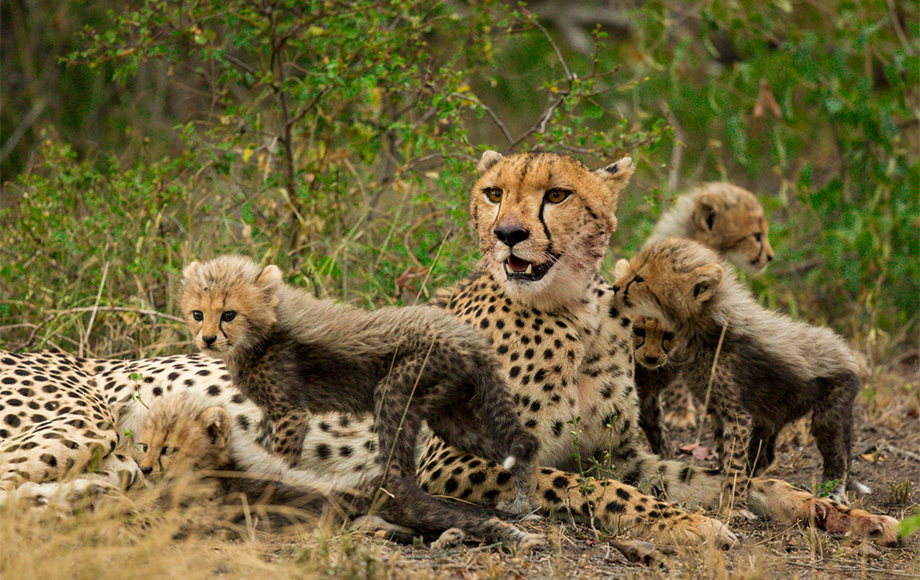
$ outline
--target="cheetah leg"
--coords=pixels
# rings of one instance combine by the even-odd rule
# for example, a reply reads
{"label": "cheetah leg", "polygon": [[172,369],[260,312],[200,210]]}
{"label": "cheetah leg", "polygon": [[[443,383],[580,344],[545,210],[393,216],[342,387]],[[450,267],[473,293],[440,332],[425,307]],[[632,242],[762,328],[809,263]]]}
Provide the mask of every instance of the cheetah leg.
{"label": "cheetah leg", "polygon": [[696,426],[698,418],[698,412],[693,397],[687,388],[682,383],[673,383],[665,389],[662,395],[664,406],[667,410],[663,418],[664,424],[671,428],[678,429],[690,428]]}
{"label": "cheetah leg", "polygon": [[898,521],[888,516],[871,514],[863,510],[850,508],[827,498],[820,498],[780,480],[764,478],[752,478],[750,482],[749,505],[757,514],[785,523],[811,525],[831,533],[849,533],[856,537],[870,539],[881,545],[892,547],[899,545],[900,541],[897,531]]}
{"label": "cheetah leg", "polygon": [[412,363],[392,369],[377,391],[375,420],[379,441],[379,460],[384,467],[381,491],[384,497],[379,513],[389,521],[412,528],[426,535],[443,532],[450,528],[457,528],[490,541],[502,541],[526,550],[544,542],[539,535],[530,534],[495,517],[488,516],[478,507],[446,504],[426,494],[417,484],[415,478],[415,444],[426,408],[426,394],[423,390],[410,400],[411,391],[405,387],[413,384],[420,368]]}
{"label": "cheetah leg", "polygon": [[[634,488],[614,480],[582,478],[572,473],[540,467],[537,480],[537,501],[541,512],[569,515],[580,521],[592,521],[615,533],[627,533],[632,536],[654,542],[694,545],[711,543],[721,547],[733,544],[737,539],[725,524],[699,514],[691,514],[643,494]],[[494,505],[501,501],[511,501],[515,493],[511,474],[493,463],[461,453],[448,447],[440,440],[432,439],[420,463],[419,478],[423,490],[435,495],[446,495],[481,504]]]}
{"label": "cheetah leg", "polygon": [[662,426],[662,414],[661,405],[658,394],[643,397],[640,401],[640,412],[639,425],[645,434],[652,452],[663,458],[670,458],[670,454],[671,444]]}

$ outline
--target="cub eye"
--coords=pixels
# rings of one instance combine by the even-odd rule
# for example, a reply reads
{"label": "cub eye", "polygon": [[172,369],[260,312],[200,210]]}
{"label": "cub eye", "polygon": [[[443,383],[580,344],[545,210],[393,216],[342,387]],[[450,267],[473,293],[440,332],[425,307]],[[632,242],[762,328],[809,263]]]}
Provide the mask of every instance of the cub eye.
{"label": "cub eye", "polygon": [[195,321],[201,322],[203,319],[203,313],[197,310],[192,312],[192,316]]}
{"label": "cub eye", "polygon": [[644,282],[644,278],[642,276],[638,275],[636,275],[633,280],[633,283],[637,283],[636,284]]}
{"label": "cub eye", "polygon": [[172,447],[167,446],[162,448],[161,453],[162,456],[168,456],[172,455],[175,449]]}
{"label": "cub eye", "polygon": [[143,453],[146,453],[148,450],[148,445],[146,444],[141,444],[141,446],[140,446]]}
{"label": "cub eye", "polygon": [[488,200],[493,203],[500,203],[502,196],[503,191],[499,188],[490,187],[483,189],[483,193]]}
{"label": "cub eye", "polygon": [[759,232],[755,233],[754,232],[753,236],[756,242],[758,242],[758,243],[762,241],[763,234]]}
{"label": "cub eye", "polygon": [[221,320],[224,322],[231,322],[235,319],[237,315],[236,311],[224,311],[221,316]]}
{"label": "cub eye", "polygon": [[638,337],[643,337],[647,334],[644,328],[634,326],[633,329],[633,334]]}
{"label": "cub eye", "polygon": [[547,191],[545,195],[545,200],[551,203],[556,204],[560,203],[569,197],[572,192],[569,190],[558,188],[554,188]]}
{"label": "cub eye", "polygon": [[669,341],[674,340],[675,336],[676,335],[672,332],[664,332],[662,336],[664,341]]}

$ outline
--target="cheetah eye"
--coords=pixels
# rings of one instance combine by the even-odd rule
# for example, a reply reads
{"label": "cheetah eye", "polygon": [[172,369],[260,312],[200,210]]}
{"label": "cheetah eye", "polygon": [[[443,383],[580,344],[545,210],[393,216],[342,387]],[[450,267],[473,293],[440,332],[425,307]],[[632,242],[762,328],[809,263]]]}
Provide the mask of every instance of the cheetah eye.
{"label": "cheetah eye", "polygon": [[500,188],[491,187],[483,189],[483,193],[488,200],[493,203],[500,203],[502,198],[502,191]]}
{"label": "cheetah eye", "polygon": [[143,453],[147,453],[148,451],[148,445],[146,444],[141,444],[141,446],[140,446]]}
{"label": "cheetah eye", "polygon": [[162,456],[168,456],[172,455],[175,450],[175,448],[167,446],[166,446],[162,448],[161,453]]}
{"label": "cheetah eye", "polygon": [[636,275],[633,280],[633,283],[637,283],[636,284],[644,282],[644,278],[642,276],[638,275]]}
{"label": "cheetah eye", "polygon": [[634,325],[633,330],[633,334],[638,337],[645,337],[646,333],[645,329],[640,327],[635,327]]}
{"label": "cheetah eye", "polygon": [[560,188],[552,188],[546,192],[545,196],[545,200],[550,203],[554,204],[558,204],[562,202],[570,196],[572,192],[568,190]]}
{"label": "cheetah eye", "polygon": [[203,312],[198,310],[192,312],[192,317],[195,321],[200,322],[203,320]]}
{"label": "cheetah eye", "polygon": [[763,234],[759,232],[755,233],[754,232],[753,236],[756,242],[760,243],[762,240]]}
{"label": "cheetah eye", "polygon": [[672,332],[664,332],[662,336],[663,340],[668,341],[674,340],[675,336],[676,335]]}
{"label": "cheetah eye", "polygon": [[236,318],[237,312],[235,311],[224,311],[221,316],[221,320],[224,322],[231,322]]}

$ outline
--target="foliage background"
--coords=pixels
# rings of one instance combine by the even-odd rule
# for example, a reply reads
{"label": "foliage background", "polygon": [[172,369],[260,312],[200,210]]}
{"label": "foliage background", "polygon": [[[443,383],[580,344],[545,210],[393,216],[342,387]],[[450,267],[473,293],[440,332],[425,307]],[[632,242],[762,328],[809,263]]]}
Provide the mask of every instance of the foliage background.
{"label": "foliage background", "polygon": [[490,0],[441,3],[423,0],[308,1],[36,2],[2,4],[2,109],[0,113],[0,346],[13,349],[59,348],[84,354],[138,356],[188,350],[172,292],[185,262],[223,252],[240,252],[280,264],[295,283],[366,306],[413,302],[468,271],[476,261],[474,236],[466,223],[467,196],[477,158],[487,147],[504,152],[543,148],[572,153],[594,167],[631,154],[641,169],[622,199],[611,256],[634,252],[675,195],[704,180],[730,180],[759,194],[768,210],[777,258],[764,277],[750,281],[763,303],[807,320],[834,325],[876,364],[916,352],[920,290],[920,125],[920,10],[910,2],[591,2],[508,6]]}

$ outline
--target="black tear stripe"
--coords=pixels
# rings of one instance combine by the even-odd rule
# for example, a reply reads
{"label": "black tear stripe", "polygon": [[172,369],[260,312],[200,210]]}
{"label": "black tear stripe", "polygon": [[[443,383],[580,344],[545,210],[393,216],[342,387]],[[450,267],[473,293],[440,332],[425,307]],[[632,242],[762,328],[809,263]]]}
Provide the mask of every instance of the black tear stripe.
{"label": "black tear stripe", "polygon": [[538,214],[538,218],[543,228],[548,244],[546,252],[551,255],[553,254],[553,242],[551,233],[545,221],[544,216],[544,210],[546,203],[544,198],[541,202],[540,208]]}

